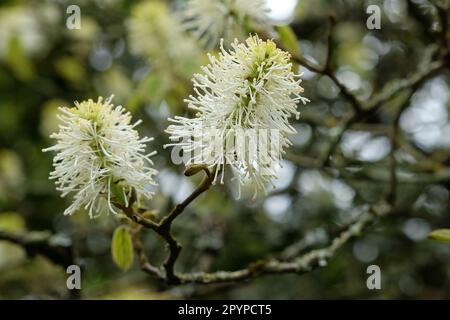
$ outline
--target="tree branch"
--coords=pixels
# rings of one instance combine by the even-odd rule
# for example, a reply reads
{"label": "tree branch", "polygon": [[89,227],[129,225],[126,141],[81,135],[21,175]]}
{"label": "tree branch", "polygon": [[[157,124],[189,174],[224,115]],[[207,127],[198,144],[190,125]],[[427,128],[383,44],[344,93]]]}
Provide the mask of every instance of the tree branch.
{"label": "tree branch", "polygon": [[33,257],[39,254],[44,256],[53,262],[64,267],[74,264],[74,257],[72,249],[72,243],[70,239],[61,235],[56,234],[52,234],[49,232],[37,232],[37,231],[26,233],[13,233],[0,229],[0,240],[7,241],[20,246],[25,250],[28,256]]}
{"label": "tree branch", "polygon": [[178,274],[182,283],[191,283],[206,284],[241,281],[246,280],[268,274],[280,274],[289,273],[302,274],[310,272],[319,267],[326,266],[328,260],[332,258],[340,248],[341,248],[353,238],[361,235],[363,231],[379,218],[388,214],[391,212],[391,207],[383,202],[371,208],[360,216],[355,222],[351,224],[336,237],[332,241],[330,245],[324,248],[312,250],[296,258],[292,261],[282,261],[274,259],[263,261],[257,261],[248,265],[246,268],[234,271],[220,271],[209,273],[194,273]]}
{"label": "tree branch", "polygon": [[341,93],[351,105],[355,113],[356,112],[362,112],[363,108],[362,103],[357,99],[355,95],[351,93],[349,89],[342,83],[338,80],[332,69],[331,64],[333,57],[334,52],[333,41],[334,43],[333,32],[336,21],[335,23],[335,17],[331,16],[329,18],[329,29],[327,37],[327,45],[328,49],[324,67],[317,66],[311,62],[307,61],[305,58],[298,55],[292,55],[292,60],[308,69],[313,72],[328,76],[335,84],[340,89]]}
{"label": "tree branch", "polygon": [[[184,173],[188,177],[202,170],[207,174],[202,182],[192,194],[181,203],[176,205],[169,214],[162,218],[159,223],[145,217],[134,211],[132,200],[128,207],[116,204],[139,226],[134,235],[134,240],[140,261],[142,270],[169,284],[178,284],[191,283],[206,284],[242,281],[266,274],[296,273],[301,274],[327,264],[328,260],[334,256],[338,250],[372,224],[379,218],[393,211],[399,180],[397,173],[397,163],[395,159],[395,153],[399,146],[397,139],[400,134],[399,121],[402,111],[409,105],[409,101],[416,90],[430,78],[445,69],[449,62],[445,60],[448,53],[448,46],[445,47],[447,55],[441,56],[441,60],[433,61],[407,79],[386,84],[382,92],[365,103],[361,101],[342,83],[337,78],[332,68],[333,54],[333,31],[335,23],[334,19],[330,18],[329,30],[327,38],[328,49],[326,59],[323,67],[311,62],[299,55],[293,55],[292,60],[313,72],[328,76],[340,90],[342,95],[352,107],[352,112],[345,117],[341,123],[339,132],[330,144],[323,156],[317,160],[305,157],[289,156],[293,161],[305,166],[324,168],[330,165],[331,157],[340,143],[345,132],[355,124],[365,122],[387,103],[405,90],[409,90],[407,98],[396,113],[392,126],[392,147],[390,157],[389,180],[390,186],[385,200],[374,206],[370,206],[368,210],[351,223],[343,227],[329,245],[320,249],[315,249],[289,260],[272,259],[259,261],[250,264],[245,268],[234,271],[220,271],[208,273],[201,272],[195,273],[175,273],[174,267],[182,248],[171,232],[172,222],[184,211],[187,206],[210,187],[214,178],[214,174],[204,167],[190,168]],[[145,254],[140,235],[141,227],[152,229],[162,237],[168,245],[169,253],[164,265],[164,270],[150,264]]]}
{"label": "tree branch", "polygon": [[135,191],[130,199],[128,206],[125,206],[119,203],[114,204],[119,208],[132,220],[139,225],[153,230],[164,239],[168,246],[169,254],[164,264],[165,275],[162,274],[158,268],[151,265],[146,257],[140,238],[140,230],[135,234],[134,241],[141,265],[143,270],[165,281],[170,284],[177,284],[181,282],[174,270],[174,266],[182,249],[181,245],[174,237],[171,232],[172,223],[185,209],[188,205],[204,192],[208,190],[212,184],[215,170],[211,171],[205,166],[194,166],[186,168],[185,176],[192,176],[201,171],[205,171],[205,177],[199,186],[182,202],[174,207],[169,214],[162,219],[159,223],[144,217],[136,212],[133,206],[136,200]]}

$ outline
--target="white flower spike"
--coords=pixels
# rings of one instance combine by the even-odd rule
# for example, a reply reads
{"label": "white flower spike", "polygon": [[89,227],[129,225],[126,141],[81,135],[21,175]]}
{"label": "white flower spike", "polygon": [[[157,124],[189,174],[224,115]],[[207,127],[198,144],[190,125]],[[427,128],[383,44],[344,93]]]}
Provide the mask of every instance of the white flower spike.
{"label": "white flower spike", "polygon": [[191,119],[178,116],[168,120],[174,123],[166,129],[173,143],[166,145],[178,147],[189,157],[185,165],[202,164],[217,168],[214,183],[220,171],[222,184],[226,164],[230,165],[239,182],[239,195],[241,184],[249,182],[255,186],[255,198],[259,190],[266,191],[267,184],[277,177],[277,172],[285,147],[292,145],[287,136],[297,132],[288,121],[292,115],[299,116],[297,109],[298,102],[305,104],[310,100],[300,95],[303,91],[299,77],[293,73],[289,54],[276,47],[272,40],[262,41],[258,36],[252,36],[244,43],[239,43],[236,39],[229,52],[222,47],[219,57],[209,56],[210,64],[202,68],[203,74],[194,75],[194,90],[197,96],[191,96],[186,101],[190,109],[197,111],[196,117]]}
{"label": "white flower spike", "polygon": [[42,151],[57,151],[53,161],[54,171],[50,173],[50,179],[56,180],[57,190],[61,191],[63,197],[74,192],[74,202],[65,210],[64,215],[70,215],[82,208],[87,209],[91,218],[97,217],[104,211],[116,213],[113,203],[115,201],[127,204],[128,198],[134,188],[138,197],[143,196],[150,199],[153,193],[148,188],[155,184],[153,177],[158,171],[147,166],[152,163],[150,157],[156,152],[145,154],[146,143],[153,139],[145,137],[140,138],[135,128],[141,121],[131,124],[131,115],[121,106],[114,107],[111,103],[112,96],[105,100],[100,96],[96,102],[90,99],[81,103],[75,102],[75,107],[69,108],[60,108],[61,114],[57,117],[64,123],[59,126],[59,132],[50,136],[57,140],[57,144]]}
{"label": "white flower spike", "polygon": [[250,22],[260,27],[269,25],[268,15],[269,10],[266,4],[266,0],[189,0],[181,14],[184,22],[183,24],[185,28],[193,33],[201,42],[205,46],[211,48],[217,45],[220,39],[224,38],[227,43],[232,41],[236,37],[244,36],[248,34],[245,28],[246,23]]}

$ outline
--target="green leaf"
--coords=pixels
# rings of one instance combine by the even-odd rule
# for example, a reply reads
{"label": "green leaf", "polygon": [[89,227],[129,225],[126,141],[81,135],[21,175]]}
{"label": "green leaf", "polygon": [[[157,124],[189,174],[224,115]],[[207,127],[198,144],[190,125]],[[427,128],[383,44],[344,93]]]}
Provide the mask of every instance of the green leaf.
{"label": "green leaf", "polygon": [[300,56],[301,52],[296,35],[295,34],[291,27],[286,25],[287,26],[278,26],[277,29],[278,34],[280,38],[280,40],[285,49],[289,51],[293,56]]}
{"label": "green leaf", "polygon": [[126,204],[126,200],[124,194],[124,188],[121,183],[121,181],[116,181],[115,177],[114,179],[113,177],[111,184],[110,189],[111,187],[111,193],[113,197],[114,202],[116,202],[125,206]]}
{"label": "green leaf", "polygon": [[435,240],[443,241],[446,242],[450,242],[450,229],[439,229],[431,232],[428,236],[428,238]]}
{"label": "green leaf", "polygon": [[22,80],[27,81],[31,80],[34,75],[34,68],[32,63],[28,57],[27,57],[25,52],[20,41],[17,37],[12,37],[9,41],[6,54],[6,61],[17,77]]}
{"label": "green leaf", "polygon": [[123,226],[119,226],[115,231],[113,236],[112,241],[111,251],[113,260],[115,263],[121,270],[126,271],[130,268],[133,262],[134,256],[133,245],[131,236],[127,229]]}

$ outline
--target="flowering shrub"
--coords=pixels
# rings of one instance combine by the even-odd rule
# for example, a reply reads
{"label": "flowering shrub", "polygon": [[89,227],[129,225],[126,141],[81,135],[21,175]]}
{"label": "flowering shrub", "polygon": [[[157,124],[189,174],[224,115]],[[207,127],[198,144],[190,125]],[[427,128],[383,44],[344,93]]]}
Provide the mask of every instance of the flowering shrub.
{"label": "flowering shrub", "polygon": [[[450,51],[449,0],[384,1],[382,6],[355,1],[292,0],[91,0],[68,5],[65,1],[30,1],[2,1],[0,14],[0,298],[40,298],[69,297],[108,298],[130,297],[129,292],[148,298],[211,297],[255,298],[424,297],[448,296],[445,247],[431,240],[450,242],[449,223],[449,78]],[[304,274],[323,267],[323,271],[302,277],[273,277],[279,274]],[[151,276],[147,283],[137,274],[142,271]],[[255,282],[247,281],[268,274],[273,275]],[[71,286],[65,271],[74,272]],[[166,285],[190,284],[173,290]],[[232,289],[235,283],[245,284],[246,288]],[[119,269],[126,273],[116,282]],[[374,292],[388,284],[389,290]],[[46,256],[26,261],[26,257]]]}

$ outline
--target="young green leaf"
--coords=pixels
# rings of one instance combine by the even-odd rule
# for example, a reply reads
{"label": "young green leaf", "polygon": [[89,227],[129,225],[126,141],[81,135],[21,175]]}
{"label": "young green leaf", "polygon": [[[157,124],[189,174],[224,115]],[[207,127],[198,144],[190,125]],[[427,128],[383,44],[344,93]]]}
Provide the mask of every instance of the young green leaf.
{"label": "young green leaf", "polygon": [[450,229],[439,229],[431,232],[428,236],[430,239],[448,242],[450,242]]}
{"label": "young green leaf", "polygon": [[111,251],[113,260],[118,267],[124,271],[127,271],[131,266],[133,262],[134,256],[133,245],[131,236],[127,229],[123,226],[119,226],[115,231],[113,236],[112,241]]}
{"label": "young green leaf", "polygon": [[278,26],[277,29],[278,34],[280,38],[280,40],[284,48],[285,49],[290,52],[293,56],[300,56],[301,52],[296,35],[290,26],[284,25],[286,26]]}

